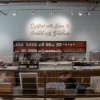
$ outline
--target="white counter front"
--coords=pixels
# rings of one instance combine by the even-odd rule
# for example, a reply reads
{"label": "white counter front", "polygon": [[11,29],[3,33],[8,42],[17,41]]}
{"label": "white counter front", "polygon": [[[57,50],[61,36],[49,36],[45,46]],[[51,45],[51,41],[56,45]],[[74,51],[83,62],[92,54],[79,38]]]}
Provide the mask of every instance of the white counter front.
{"label": "white counter front", "polygon": [[39,69],[42,70],[88,70],[91,69],[89,70],[96,69],[100,69],[100,66],[72,66],[72,62],[39,62]]}
{"label": "white counter front", "polygon": [[72,68],[72,62],[39,62],[39,69],[42,70],[71,70]]}
{"label": "white counter front", "polygon": [[0,70],[18,70],[18,66],[8,66],[5,68],[0,67]]}
{"label": "white counter front", "polygon": [[89,70],[96,69],[100,69],[100,66],[74,66],[73,68],[77,70]]}
{"label": "white counter front", "polygon": [[72,64],[72,62],[63,61],[55,62],[51,62],[47,61],[49,62],[39,62],[40,66],[42,64],[51,64],[55,65],[60,64]]}
{"label": "white counter front", "polygon": [[[45,63],[42,63],[39,65],[39,69],[35,69],[38,70],[96,70],[100,69],[100,66],[73,66],[73,67],[66,64],[58,64],[48,63],[50,64]],[[2,68],[0,67],[1,72],[3,69],[3,71],[6,70],[13,70],[11,71],[16,70],[14,71],[19,70],[18,67],[19,66],[7,66],[6,68]],[[21,70],[23,70],[22,68]],[[26,70],[28,70],[27,68]],[[30,68],[29,70],[31,70]],[[34,70],[33,68],[32,70]],[[24,68],[24,70],[25,70],[25,69]]]}

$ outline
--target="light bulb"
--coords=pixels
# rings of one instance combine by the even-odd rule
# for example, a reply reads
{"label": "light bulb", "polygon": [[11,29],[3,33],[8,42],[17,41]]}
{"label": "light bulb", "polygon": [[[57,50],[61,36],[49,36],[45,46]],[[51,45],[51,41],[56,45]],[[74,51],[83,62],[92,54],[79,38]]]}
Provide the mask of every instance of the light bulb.
{"label": "light bulb", "polygon": [[74,15],[74,11],[71,11],[71,15]]}
{"label": "light bulb", "polygon": [[52,10],[50,14],[53,15],[54,15],[54,12]]}
{"label": "light bulb", "polygon": [[35,15],[37,13],[34,11],[32,11],[32,15]]}
{"label": "light bulb", "polygon": [[91,12],[89,11],[88,10],[87,15],[91,15]]}
{"label": "light bulb", "polygon": [[13,16],[16,16],[16,12],[13,12]]}
{"label": "light bulb", "polygon": [[82,12],[79,12],[79,16],[82,16],[83,15]]}

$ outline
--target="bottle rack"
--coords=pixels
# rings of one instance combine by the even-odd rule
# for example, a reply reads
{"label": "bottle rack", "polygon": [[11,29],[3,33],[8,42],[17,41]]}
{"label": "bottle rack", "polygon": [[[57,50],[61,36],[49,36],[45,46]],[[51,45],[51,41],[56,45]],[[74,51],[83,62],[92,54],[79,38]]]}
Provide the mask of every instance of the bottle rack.
{"label": "bottle rack", "polygon": [[[61,55],[65,55],[62,53],[86,53],[86,41],[14,41],[13,44],[13,55],[14,61],[23,62],[28,62],[28,64],[35,64],[33,63],[37,61],[37,64],[39,60],[42,61],[46,61],[44,60],[50,61],[48,60],[53,61],[58,61],[62,59],[63,59],[65,58]],[[37,55],[39,54],[43,56],[39,58],[33,57],[32,56],[36,54]],[[29,62],[33,61],[32,62],[32,63]]]}
{"label": "bottle rack", "polygon": [[77,53],[85,53],[86,51],[86,41],[60,41],[62,42],[56,41],[14,41],[13,46],[14,44],[14,52],[17,53],[23,53],[38,52],[36,53],[41,52],[59,52],[70,53],[74,53],[72,52]]}

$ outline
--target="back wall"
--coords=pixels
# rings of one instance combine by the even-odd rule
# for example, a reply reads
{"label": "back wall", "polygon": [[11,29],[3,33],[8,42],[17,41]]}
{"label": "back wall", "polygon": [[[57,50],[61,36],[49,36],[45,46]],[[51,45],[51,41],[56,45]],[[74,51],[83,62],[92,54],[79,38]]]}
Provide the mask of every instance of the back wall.
{"label": "back wall", "polygon": [[[96,50],[100,50],[100,38],[99,40],[100,34],[100,20],[99,22],[100,17],[100,13],[98,12],[93,12],[91,16],[88,16],[84,14],[83,16],[73,15],[72,16],[69,12],[63,11],[59,11],[61,10],[55,11],[56,12],[52,15],[49,13],[51,13],[50,9],[48,12],[48,10],[44,11],[38,10],[35,15],[32,15],[32,12],[28,10],[26,11],[19,11],[16,16],[11,15],[13,14],[9,14],[6,16],[1,14],[0,17],[0,56],[12,56],[13,52],[13,41],[24,40],[28,40],[39,41],[43,40],[56,41],[56,40],[61,41],[76,41],[80,40],[87,41],[87,54],[90,51]],[[70,35],[68,37],[67,35],[61,38],[61,36],[55,37],[56,38],[48,37],[43,38],[38,36],[34,38],[34,36],[29,38],[27,29],[30,21],[33,20],[34,23],[36,18],[44,19],[46,24],[48,23],[50,24],[52,19],[52,23],[55,24],[56,21],[55,22],[54,18],[57,19],[59,16],[63,19],[67,21],[68,21],[69,25],[70,25],[70,29],[68,30],[70,33]],[[62,21],[58,19],[57,22],[63,24],[63,22]],[[45,6],[44,5],[38,6],[39,9],[40,7],[40,9]],[[48,5],[46,8],[50,8]],[[39,21],[38,19],[37,23]],[[62,6],[61,7],[62,9]]]}

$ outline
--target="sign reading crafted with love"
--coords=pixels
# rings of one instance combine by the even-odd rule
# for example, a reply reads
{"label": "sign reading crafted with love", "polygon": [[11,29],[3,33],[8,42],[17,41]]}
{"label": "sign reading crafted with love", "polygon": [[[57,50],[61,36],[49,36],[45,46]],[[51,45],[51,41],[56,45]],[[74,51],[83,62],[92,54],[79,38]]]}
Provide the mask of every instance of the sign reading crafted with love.
{"label": "sign reading crafted with love", "polygon": [[29,38],[36,39],[42,38],[40,39],[42,40],[46,40],[44,39],[49,40],[47,39],[54,40],[52,39],[56,40],[55,39],[59,40],[60,39],[64,40],[66,38],[70,35],[70,23],[67,21],[62,19],[58,21],[56,20],[51,21],[49,22],[50,21],[45,21],[41,19],[37,19],[39,18],[35,19],[34,19],[30,21],[28,25],[28,30],[27,28],[28,32],[29,33],[27,33]]}

